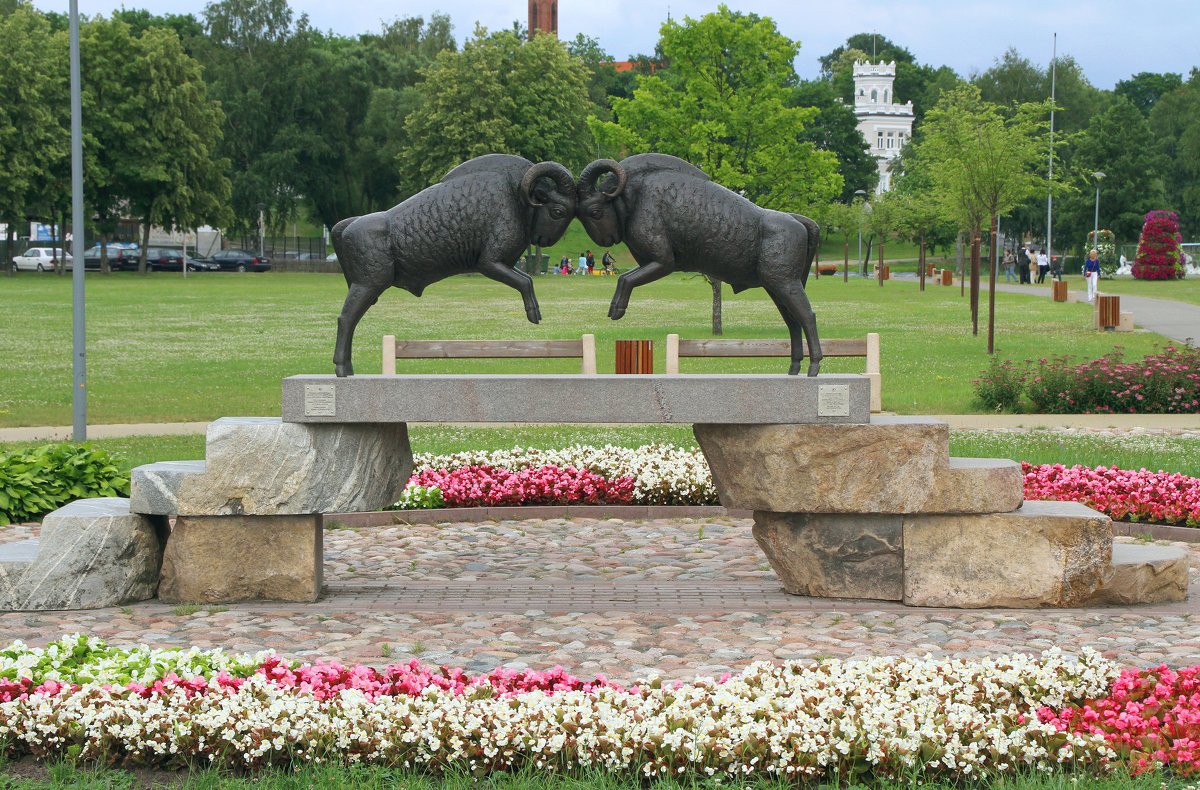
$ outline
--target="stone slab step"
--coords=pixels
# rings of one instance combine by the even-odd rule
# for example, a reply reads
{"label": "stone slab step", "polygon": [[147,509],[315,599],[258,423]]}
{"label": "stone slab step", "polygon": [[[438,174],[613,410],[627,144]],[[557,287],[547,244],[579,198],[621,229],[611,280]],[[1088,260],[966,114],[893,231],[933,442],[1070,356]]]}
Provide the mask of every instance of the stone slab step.
{"label": "stone slab step", "polygon": [[244,417],[219,419],[208,426],[205,461],[162,462],[136,467],[131,474],[131,506],[135,512],[148,514],[202,516],[273,515],[299,515],[380,510],[395,503],[411,475],[412,457],[405,423],[384,425],[358,424],[309,425],[283,422],[280,418]]}
{"label": "stone slab step", "polygon": [[1026,501],[1014,512],[977,515],[959,514],[921,514],[905,516],[903,528],[904,601],[907,605],[961,608],[1071,606],[1086,605],[1110,571],[1112,552],[1111,519],[1076,502]]}
{"label": "stone slab step", "polygon": [[1111,564],[1099,587],[1087,602],[1092,605],[1124,605],[1177,602],[1186,600],[1189,577],[1188,553],[1182,548],[1164,546],[1117,543],[1113,545]]}

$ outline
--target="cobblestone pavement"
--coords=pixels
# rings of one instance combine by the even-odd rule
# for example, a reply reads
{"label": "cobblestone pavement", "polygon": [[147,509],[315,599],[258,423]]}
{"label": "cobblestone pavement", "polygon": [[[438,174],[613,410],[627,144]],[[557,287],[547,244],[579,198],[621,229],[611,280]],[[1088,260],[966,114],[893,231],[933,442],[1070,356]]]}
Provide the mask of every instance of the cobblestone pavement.
{"label": "cobblestone pavement", "polygon": [[[316,604],[239,604],[205,607],[181,607],[151,602],[123,608],[78,612],[0,614],[0,643],[20,639],[36,646],[76,630],[97,635],[116,645],[148,644],[253,651],[271,648],[288,657],[383,664],[413,659],[485,672],[498,666],[544,668],[560,665],[579,676],[603,673],[620,682],[653,675],[681,678],[738,670],[751,661],[898,654],[973,657],[1059,648],[1072,653],[1088,646],[1127,664],[1200,664],[1200,585],[1194,583],[1187,603],[1134,609],[1010,610],[911,609],[895,603],[837,601],[786,596],[751,536],[749,519],[632,520],[563,519],[332,529],[325,534],[327,596]],[[37,525],[0,529],[4,542],[35,538]],[[1176,544],[1190,549],[1193,583],[1200,577],[1200,545]]]}

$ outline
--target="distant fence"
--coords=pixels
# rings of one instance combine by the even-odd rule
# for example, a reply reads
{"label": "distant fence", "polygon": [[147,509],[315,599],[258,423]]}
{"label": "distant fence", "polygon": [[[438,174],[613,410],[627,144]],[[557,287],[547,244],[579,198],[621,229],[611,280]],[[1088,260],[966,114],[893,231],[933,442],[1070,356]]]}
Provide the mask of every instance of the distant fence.
{"label": "distant fence", "polygon": [[[331,244],[327,244],[323,237],[268,236],[263,238],[263,253],[274,262],[276,259],[291,258],[305,260],[324,260],[333,250]],[[257,236],[245,236],[238,238],[229,235],[226,239],[228,247],[242,249],[252,252],[257,252],[259,248],[259,240]]]}

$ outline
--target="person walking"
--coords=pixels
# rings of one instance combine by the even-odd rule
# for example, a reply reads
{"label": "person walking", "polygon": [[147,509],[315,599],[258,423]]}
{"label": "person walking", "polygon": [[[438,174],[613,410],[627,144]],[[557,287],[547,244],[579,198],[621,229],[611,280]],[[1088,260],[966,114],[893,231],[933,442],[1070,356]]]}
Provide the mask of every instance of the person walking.
{"label": "person walking", "polygon": [[1016,273],[1016,256],[1011,250],[1007,250],[1004,257],[1005,273],[1005,282],[1019,282]]}
{"label": "person walking", "polygon": [[1037,284],[1043,284],[1047,273],[1049,270],[1049,258],[1045,250],[1035,252],[1037,263],[1038,276],[1036,280]]}
{"label": "person walking", "polygon": [[1054,279],[1061,282],[1062,281],[1063,263],[1063,258],[1060,256],[1054,258],[1050,260],[1051,275]]}
{"label": "person walking", "polygon": [[587,272],[587,258],[586,253],[581,252],[578,262],[577,274],[586,276]]}
{"label": "person walking", "polygon": [[1097,293],[1100,270],[1100,265],[1098,259],[1098,249],[1092,249],[1089,253],[1084,265],[1084,274],[1087,285],[1087,300],[1089,303],[1094,302]]}
{"label": "person walking", "polygon": [[589,249],[586,253],[586,258],[587,274],[592,275],[594,270],[595,262],[593,254]]}
{"label": "person walking", "polygon": [[1017,260],[1017,267],[1019,279],[1019,284],[1031,284],[1030,269],[1031,264],[1029,253],[1026,247],[1023,245],[1018,249]]}

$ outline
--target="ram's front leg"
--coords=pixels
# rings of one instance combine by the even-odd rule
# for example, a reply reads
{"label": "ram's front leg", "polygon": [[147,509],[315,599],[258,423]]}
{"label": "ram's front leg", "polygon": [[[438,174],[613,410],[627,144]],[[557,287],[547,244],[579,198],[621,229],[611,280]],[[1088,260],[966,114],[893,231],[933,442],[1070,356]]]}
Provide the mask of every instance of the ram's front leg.
{"label": "ram's front leg", "polygon": [[620,275],[617,284],[608,314],[609,319],[618,320],[625,314],[629,299],[633,288],[662,278],[671,272],[672,268],[658,261],[650,261]]}
{"label": "ram's front leg", "polygon": [[541,317],[540,309],[534,292],[532,279],[529,275],[499,261],[485,261],[480,263],[478,271],[485,276],[496,281],[510,286],[519,291],[522,297],[528,320],[532,323],[540,323]]}

